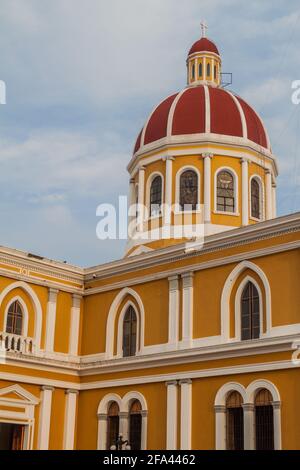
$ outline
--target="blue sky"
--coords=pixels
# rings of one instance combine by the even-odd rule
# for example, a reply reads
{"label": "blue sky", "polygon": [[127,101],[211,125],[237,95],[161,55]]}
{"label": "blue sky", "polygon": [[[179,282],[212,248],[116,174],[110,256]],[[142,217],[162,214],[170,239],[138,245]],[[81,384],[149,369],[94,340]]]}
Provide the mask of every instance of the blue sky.
{"label": "blue sky", "polygon": [[125,242],[99,241],[96,237],[96,207],[103,202],[116,202],[119,194],[127,194],[128,176],[126,169],[136,136],[153,106],[168,95],[183,88],[186,77],[185,61],[190,45],[200,37],[200,22],[204,17],[209,25],[208,36],[217,43],[223,59],[223,71],[233,73],[232,89],[250,102],[263,118],[269,132],[274,152],[279,159],[278,214],[286,214],[300,210],[300,164],[300,107],[291,103],[291,83],[300,79],[300,8],[298,0],[251,0],[187,0],[180,2],[173,0],[46,0],[0,0],[0,78],[7,84],[7,105],[0,105],[0,244],[85,266],[94,265],[122,257]]}

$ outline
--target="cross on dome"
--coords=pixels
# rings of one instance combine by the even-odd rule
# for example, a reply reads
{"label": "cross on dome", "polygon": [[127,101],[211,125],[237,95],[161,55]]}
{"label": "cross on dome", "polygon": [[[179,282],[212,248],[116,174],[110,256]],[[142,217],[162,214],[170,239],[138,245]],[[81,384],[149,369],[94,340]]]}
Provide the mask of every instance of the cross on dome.
{"label": "cross on dome", "polygon": [[208,26],[205,21],[206,20],[202,20],[201,25],[202,37],[206,38],[204,37],[206,37],[206,32],[208,28]]}

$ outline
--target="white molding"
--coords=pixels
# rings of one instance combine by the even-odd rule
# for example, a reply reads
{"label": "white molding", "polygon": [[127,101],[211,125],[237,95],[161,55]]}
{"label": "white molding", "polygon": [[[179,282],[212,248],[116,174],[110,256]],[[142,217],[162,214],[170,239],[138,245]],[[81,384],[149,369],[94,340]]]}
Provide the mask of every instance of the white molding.
{"label": "white molding", "polygon": [[229,339],[230,324],[229,326],[230,318],[230,298],[233,287],[238,277],[241,273],[247,269],[254,271],[260,278],[264,286],[265,292],[266,316],[266,334],[270,334],[272,325],[271,310],[271,291],[269,283],[267,277],[261,268],[257,265],[252,262],[248,261],[243,261],[235,267],[229,275],[226,280],[223,289],[221,299],[221,335],[224,341],[228,341]]}
{"label": "white molding", "polygon": [[6,333],[7,322],[8,312],[10,307],[14,302],[18,302],[20,304],[22,311],[22,331],[21,336],[26,337],[28,336],[28,328],[29,316],[27,306],[24,300],[23,300],[21,296],[18,295],[9,300],[5,309],[4,316],[3,329]]}
{"label": "white molding", "polygon": [[213,155],[211,154],[203,154],[204,166],[204,223],[210,223],[211,221],[211,172],[212,174],[211,167],[211,159]]}
{"label": "white molding", "polygon": [[168,327],[168,342],[171,347],[176,348],[178,344],[179,338],[179,277],[177,275],[169,277],[169,294]]}
{"label": "white molding", "polygon": [[194,301],[193,294],[193,281],[194,273],[190,272],[185,274],[181,275],[182,279],[182,341],[181,347],[185,348],[190,347],[193,339],[193,305]]}
{"label": "white molding", "polygon": [[71,315],[70,322],[69,346],[69,354],[73,356],[78,355],[79,341],[80,326],[81,306],[81,301],[82,297],[77,294],[73,294],[72,299]]}
{"label": "white molding", "polygon": [[39,422],[38,447],[39,450],[48,450],[49,448],[50,429],[51,419],[51,413],[52,401],[53,387],[43,386],[41,393],[41,400]]}
{"label": "white molding", "polygon": [[[210,99],[210,95],[209,90],[207,85],[204,85],[205,103],[205,132],[206,134],[210,134],[211,128],[211,114]],[[203,71],[204,77],[206,74],[206,65],[204,60],[203,62]]]}
{"label": "white molding", "polygon": [[55,331],[56,317],[57,297],[59,290],[50,288],[48,290],[48,297],[46,317],[46,328],[45,351],[52,353],[54,350]]}
{"label": "white molding", "polygon": [[140,323],[139,342],[139,348],[142,353],[144,346],[144,329],[145,315],[144,308],[142,300],[138,294],[132,288],[126,287],[119,292],[116,296],[112,303],[108,314],[106,328],[106,358],[110,358],[114,357],[114,340],[115,322],[117,313],[120,306],[124,298],[128,295],[133,297],[137,303],[139,310]]}
{"label": "white molding", "polygon": [[75,430],[76,424],[77,404],[77,400],[78,390],[66,390],[65,407],[64,431],[64,439],[63,450],[74,450],[75,444]]}
{"label": "white molding", "polygon": [[272,207],[273,203],[272,188],[272,175],[270,171],[266,171],[265,182],[266,190],[265,188],[266,194],[266,219],[268,220],[272,219],[273,215]]}
{"label": "white molding", "polygon": [[177,420],[178,414],[178,382],[176,381],[166,382],[167,396],[167,412],[166,435],[166,450],[177,450],[177,428],[178,424]]}
{"label": "white molding", "polygon": [[241,159],[242,171],[242,225],[246,227],[249,223],[249,164],[248,159]]}
{"label": "white molding", "polygon": [[32,302],[35,314],[34,325],[34,337],[37,349],[40,349],[41,345],[41,340],[42,318],[42,308],[38,297],[34,290],[26,283],[22,281],[18,281],[11,284],[4,288],[0,295],[0,306],[7,295],[12,291],[19,288],[23,290],[30,298]]}
{"label": "white molding", "polygon": [[179,101],[182,96],[188,89],[189,88],[185,88],[179,93],[178,93],[171,106],[168,117],[167,128],[167,136],[171,137],[172,136],[173,120],[177,105]]}
{"label": "white molding", "polygon": [[180,450],[190,450],[192,445],[192,381],[189,379],[184,379],[179,382],[181,390],[181,409],[180,432]]}

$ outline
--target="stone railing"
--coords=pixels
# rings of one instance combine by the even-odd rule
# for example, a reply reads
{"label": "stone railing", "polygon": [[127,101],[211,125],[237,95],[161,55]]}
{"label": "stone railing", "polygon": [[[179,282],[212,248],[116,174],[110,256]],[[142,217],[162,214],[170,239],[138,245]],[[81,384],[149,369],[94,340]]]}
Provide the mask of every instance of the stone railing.
{"label": "stone railing", "polygon": [[27,337],[22,336],[4,332],[0,332],[0,351],[5,352],[10,352],[10,351],[22,353],[35,353],[35,346],[33,338]]}

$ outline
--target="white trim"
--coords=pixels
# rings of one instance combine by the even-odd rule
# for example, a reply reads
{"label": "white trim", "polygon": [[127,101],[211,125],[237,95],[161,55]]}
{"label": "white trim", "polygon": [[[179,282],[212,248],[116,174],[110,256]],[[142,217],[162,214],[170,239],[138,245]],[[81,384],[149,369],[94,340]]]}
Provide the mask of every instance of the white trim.
{"label": "white trim", "polygon": [[53,387],[44,386],[43,388],[42,386],[41,399],[40,411],[39,422],[38,447],[39,450],[48,450],[49,448],[50,431],[51,417],[52,397],[53,391]]}
{"label": "white trim", "polygon": [[107,359],[114,357],[114,340],[115,322],[119,307],[123,300],[127,295],[132,296],[136,301],[139,308],[140,325],[139,338],[139,348],[142,354],[144,346],[144,331],[145,315],[144,308],[142,300],[138,294],[132,288],[126,287],[119,292],[112,303],[109,311],[107,319],[106,334],[106,349],[105,354]]}
{"label": "white trim", "polygon": [[175,276],[169,277],[169,298],[168,321],[168,343],[170,347],[177,348],[179,339],[179,279],[177,275]]}
{"label": "white trim", "polygon": [[107,446],[107,416],[109,407],[111,403],[116,402],[119,408],[120,424],[120,432],[125,440],[129,439],[129,417],[130,407],[133,401],[137,400],[140,402],[142,410],[141,450],[147,450],[147,422],[148,410],[147,403],[143,395],[137,391],[132,391],[125,394],[122,399],[118,394],[112,393],[105,395],[99,403],[97,412],[98,422],[97,449],[100,450],[106,450]]}
{"label": "white trim", "polygon": [[123,356],[123,328],[124,318],[127,311],[129,307],[133,308],[136,315],[137,323],[136,349],[136,355],[140,350],[140,346],[139,342],[140,338],[140,315],[137,309],[135,304],[130,300],[128,300],[121,310],[118,321],[117,334],[117,358],[122,358]]}
{"label": "white trim", "polygon": [[[230,167],[226,166],[222,166],[222,167],[217,168],[214,175],[214,212],[217,213],[227,215],[239,215],[239,182],[237,173]],[[223,171],[229,172],[233,177],[234,191],[234,210],[231,214],[231,212],[226,212],[218,211],[217,206],[217,180],[218,174]]]}
{"label": "white trim", "polygon": [[73,356],[78,355],[79,341],[80,325],[80,321],[81,309],[80,311],[82,297],[77,294],[72,294],[72,304],[71,311],[70,326],[69,349],[69,354]]}
{"label": "white trim", "polygon": [[242,171],[242,225],[246,227],[249,223],[249,164],[248,159],[241,159]]}
{"label": "white trim", "polygon": [[49,288],[48,291],[48,298],[46,316],[46,329],[45,350],[50,353],[53,353],[54,349],[55,331],[56,318],[57,296],[59,291],[57,289]]}
{"label": "white trim", "polygon": [[184,213],[187,211],[183,211],[180,206],[180,178],[182,174],[186,171],[190,170],[195,172],[197,175],[198,182],[197,201],[197,209],[190,212],[196,213],[195,212],[200,212],[201,196],[201,174],[199,170],[196,166],[192,165],[186,165],[182,167],[177,171],[175,179],[176,183],[175,192],[175,204],[176,208],[175,210],[175,214],[180,213]]}
{"label": "white trim", "polygon": [[[210,134],[211,130],[211,113],[210,100],[210,96],[209,89],[207,85],[204,85],[205,101],[205,132],[206,134]],[[204,75],[206,78],[206,62],[204,57],[203,64],[203,77],[205,80]]]}
{"label": "white trim", "polygon": [[14,302],[18,302],[20,304],[22,311],[22,331],[20,336],[27,337],[28,335],[28,326],[29,316],[27,306],[24,300],[18,295],[14,297],[7,303],[4,314],[3,331],[6,332],[7,322],[8,313],[9,309]]}
{"label": "white trim", "polygon": [[[264,337],[263,329],[264,325],[263,324],[264,313],[263,304],[263,293],[262,293],[259,285],[256,281],[252,276],[247,275],[242,281],[239,286],[236,293],[235,300],[235,338],[237,341],[241,341],[241,297],[244,289],[247,283],[250,282],[255,286],[258,292],[259,298],[259,304],[260,326],[260,337]],[[267,331],[267,336],[270,333]]]}
{"label": "white trim", "polygon": [[215,412],[216,426],[215,430],[216,446],[216,450],[226,450],[226,401],[229,393],[236,391],[242,395],[244,412],[244,446],[245,450],[251,450],[255,449],[255,396],[260,389],[267,389],[271,394],[273,399],[274,417],[274,446],[275,450],[281,450],[281,430],[280,395],[278,390],[274,384],[267,380],[258,379],[250,383],[247,388],[236,382],[230,382],[223,385],[217,392],[215,400]]}
{"label": "white trim", "polygon": [[34,326],[34,335],[35,343],[38,350],[41,346],[41,339],[42,317],[42,308],[38,297],[34,290],[27,284],[22,281],[18,281],[11,284],[4,288],[0,295],[0,306],[7,295],[12,291],[19,288],[23,290],[31,299],[33,307],[35,313]]}
{"label": "white trim", "polygon": [[178,93],[171,106],[168,117],[167,128],[167,136],[171,137],[172,135],[173,120],[176,109],[176,107],[179,101],[182,96],[187,90],[187,87],[180,92]]}
{"label": "white trim", "polygon": [[178,414],[178,381],[166,382],[167,394],[167,412],[166,435],[166,450],[177,450],[177,432],[178,420],[177,422]]}
{"label": "white trim", "polygon": [[65,408],[64,431],[64,441],[63,450],[74,450],[75,444],[75,430],[76,424],[77,404],[77,400],[78,390],[66,390]]}
{"label": "white trim", "polygon": [[221,299],[221,335],[224,341],[229,341],[230,337],[229,338],[230,324],[229,326],[230,318],[230,298],[233,287],[238,277],[244,270],[249,269],[255,272],[260,278],[264,286],[265,292],[266,318],[266,331],[265,336],[268,336],[270,334],[272,325],[271,312],[271,291],[269,283],[267,278],[265,274],[261,268],[255,264],[249,261],[243,261],[234,268],[227,278],[223,288]]}
{"label": "white trim", "polygon": [[211,176],[212,172],[211,167],[211,158],[214,156],[211,154],[203,154],[204,168],[204,223],[211,223]]}
{"label": "white trim", "polygon": [[185,380],[179,381],[181,390],[181,409],[180,432],[180,450],[190,450],[192,445],[192,381],[189,379]]}
{"label": "white trim", "polygon": [[190,348],[192,343],[193,337],[193,306],[194,302],[193,293],[193,272],[192,272],[181,275],[182,279],[182,335],[181,348]]}
{"label": "white trim", "polygon": [[233,93],[228,90],[224,89],[225,92],[230,95],[237,107],[240,115],[242,126],[242,128],[243,138],[248,139],[248,133],[247,124],[244,112],[240,103],[237,98]]}

